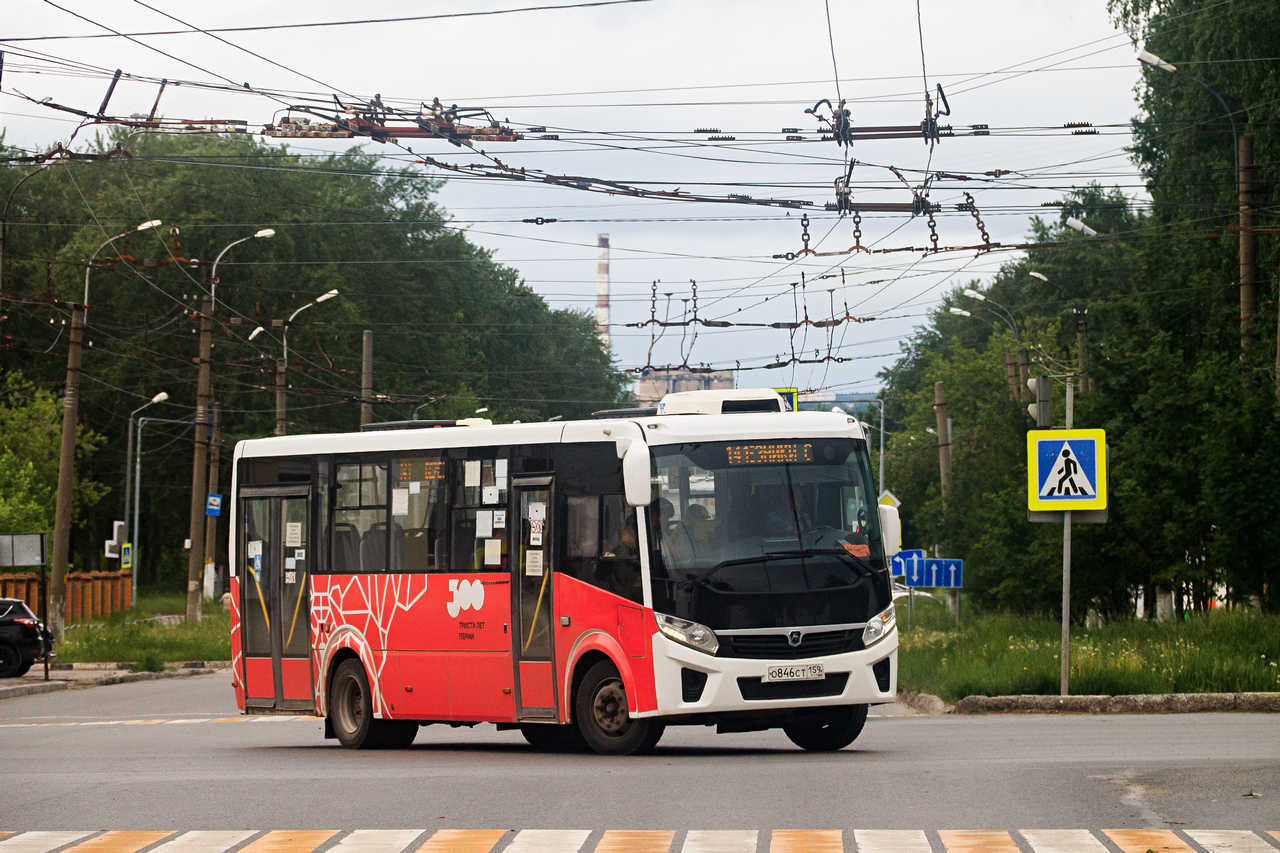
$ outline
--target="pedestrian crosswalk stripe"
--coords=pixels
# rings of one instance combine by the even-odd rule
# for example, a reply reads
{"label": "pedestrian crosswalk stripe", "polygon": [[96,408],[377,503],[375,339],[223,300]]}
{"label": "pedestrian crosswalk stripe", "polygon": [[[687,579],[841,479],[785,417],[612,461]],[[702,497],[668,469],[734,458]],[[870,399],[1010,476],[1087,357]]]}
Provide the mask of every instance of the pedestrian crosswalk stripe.
{"label": "pedestrian crosswalk stripe", "polygon": [[330,853],[401,853],[410,847],[413,843],[424,831],[420,829],[408,830],[355,830],[346,836],[328,851]]}
{"label": "pedestrian crosswalk stripe", "polygon": [[1019,849],[1007,831],[941,830],[939,836],[948,853],[1019,853]]}
{"label": "pedestrian crosswalk stripe", "polygon": [[0,853],[45,853],[66,846],[86,837],[92,833],[86,832],[46,831],[33,831],[18,834],[0,841]]}
{"label": "pedestrian crosswalk stripe", "polygon": [[1147,853],[1152,850],[1156,853],[1194,853],[1193,849],[1183,841],[1171,830],[1114,830],[1103,830],[1114,844],[1126,853]]}
{"label": "pedestrian crosswalk stripe", "polygon": [[503,853],[579,853],[590,835],[590,830],[542,830],[530,829],[520,831],[509,846],[504,848]]}
{"label": "pedestrian crosswalk stripe", "polygon": [[757,850],[758,832],[754,830],[731,831],[711,831],[691,830],[687,834],[680,853],[753,853]]}
{"label": "pedestrian crosswalk stripe", "polygon": [[1244,830],[1199,830],[1189,829],[1184,832],[1197,844],[1210,853],[1270,853],[1276,853],[1275,848],[1251,832]]}
{"label": "pedestrian crosswalk stripe", "polygon": [[1019,833],[1036,853],[1108,853],[1108,848],[1087,829],[1062,829],[1060,830],[1020,830]]}
{"label": "pedestrian crosswalk stripe", "polygon": [[70,848],[69,853],[134,853],[174,834],[166,831],[110,831],[84,841]]}
{"label": "pedestrian crosswalk stripe", "polygon": [[240,844],[254,835],[257,831],[191,831],[165,842],[148,853],[222,853]]}
{"label": "pedestrian crosswalk stripe", "polygon": [[503,830],[465,830],[443,829],[435,832],[420,849],[416,853],[489,853],[507,831]]}
{"label": "pedestrian crosswalk stripe", "polygon": [[309,853],[339,833],[337,830],[280,830],[269,832],[253,841],[241,850],[240,853]]}
{"label": "pedestrian crosswalk stripe", "polygon": [[773,830],[770,847],[771,853],[843,853],[844,848],[841,830]]}
{"label": "pedestrian crosswalk stripe", "polygon": [[854,830],[853,835],[859,853],[932,853],[932,848],[924,832],[920,830]]}
{"label": "pedestrian crosswalk stripe", "polygon": [[610,830],[605,832],[601,840],[595,849],[595,853],[668,853],[675,835],[674,831],[632,831]]}

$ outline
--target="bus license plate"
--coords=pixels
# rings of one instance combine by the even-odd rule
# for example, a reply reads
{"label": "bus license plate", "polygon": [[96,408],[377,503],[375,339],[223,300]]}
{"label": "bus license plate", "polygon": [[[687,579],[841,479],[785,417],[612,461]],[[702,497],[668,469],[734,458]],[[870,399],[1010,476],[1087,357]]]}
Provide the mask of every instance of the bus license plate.
{"label": "bus license plate", "polygon": [[768,667],[763,678],[763,682],[775,682],[813,680],[821,680],[825,678],[824,664],[806,664],[804,665],[782,665]]}

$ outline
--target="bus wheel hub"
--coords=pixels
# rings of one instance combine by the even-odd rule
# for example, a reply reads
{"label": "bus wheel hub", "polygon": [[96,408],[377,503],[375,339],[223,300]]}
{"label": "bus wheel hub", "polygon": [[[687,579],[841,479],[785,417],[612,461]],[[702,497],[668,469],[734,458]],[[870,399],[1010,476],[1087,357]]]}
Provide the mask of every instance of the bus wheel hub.
{"label": "bus wheel hub", "polygon": [[596,721],[602,731],[612,734],[617,734],[623,731],[630,722],[627,710],[626,696],[621,684],[617,682],[610,682],[601,686],[596,695],[593,708]]}

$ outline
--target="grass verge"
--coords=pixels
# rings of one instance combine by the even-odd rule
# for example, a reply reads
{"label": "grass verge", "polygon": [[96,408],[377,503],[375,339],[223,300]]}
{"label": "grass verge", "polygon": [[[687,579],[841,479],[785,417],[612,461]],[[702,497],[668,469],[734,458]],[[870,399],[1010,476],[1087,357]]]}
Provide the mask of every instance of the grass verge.
{"label": "grass verge", "polygon": [[196,660],[229,660],[231,656],[229,612],[220,602],[204,601],[202,622],[195,626],[180,625],[167,626],[156,623],[154,616],[185,613],[185,597],[180,594],[164,595],[139,595],[138,608],[118,612],[106,619],[97,619],[85,625],[69,628],[64,641],[56,646],[57,662],[145,662],[148,669],[164,662]]}
{"label": "grass verge", "polygon": [[[1118,695],[1131,694],[1280,691],[1280,617],[1243,611],[1220,611],[1184,622],[1119,622],[1094,630],[1072,626],[1070,654],[1070,692],[1076,695]],[[938,695],[950,703],[969,695],[1058,694],[1060,685],[1060,623],[1051,619],[1000,614],[966,615],[958,628],[947,615],[942,603],[917,597],[912,629],[906,629],[906,600],[898,601],[900,686]]]}

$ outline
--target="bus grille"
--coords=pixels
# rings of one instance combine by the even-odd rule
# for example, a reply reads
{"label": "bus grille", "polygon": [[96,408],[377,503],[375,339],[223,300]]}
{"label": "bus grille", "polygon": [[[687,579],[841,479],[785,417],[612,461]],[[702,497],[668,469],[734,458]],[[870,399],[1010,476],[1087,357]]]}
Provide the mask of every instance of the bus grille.
{"label": "bus grille", "polygon": [[741,695],[746,700],[781,700],[838,696],[843,693],[849,677],[849,673],[829,673],[821,680],[764,683],[761,677],[739,677],[737,681]]}
{"label": "bus grille", "polygon": [[819,632],[805,632],[798,646],[790,646],[786,633],[730,635],[719,637],[723,641],[719,656],[752,659],[793,660],[804,658],[825,656],[862,650],[862,630],[857,629]]}

